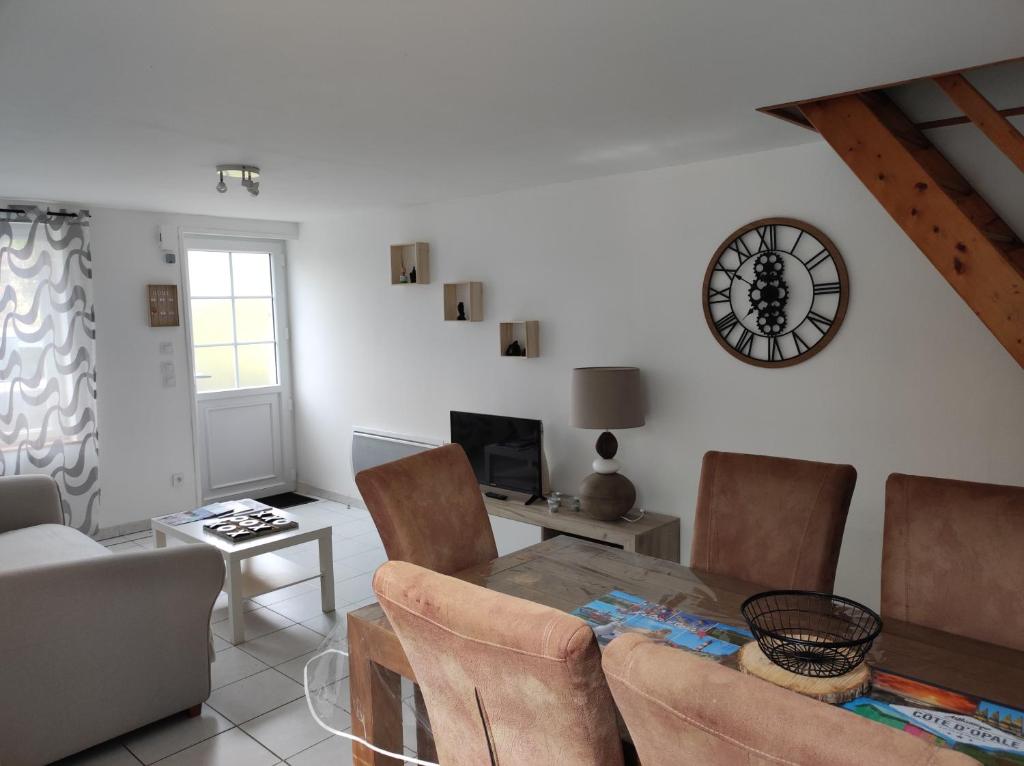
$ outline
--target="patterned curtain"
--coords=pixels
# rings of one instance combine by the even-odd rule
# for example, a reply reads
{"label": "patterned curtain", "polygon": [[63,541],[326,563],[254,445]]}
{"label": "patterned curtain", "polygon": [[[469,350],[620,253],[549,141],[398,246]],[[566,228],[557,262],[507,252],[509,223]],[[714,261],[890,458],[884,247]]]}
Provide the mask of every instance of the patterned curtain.
{"label": "patterned curtain", "polygon": [[89,534],[96,530],[99,501],[97,424],[96,420],[95,323],[91,278],[92,270],[87,211],[58,211],[22,206],[0,212],[0,459],[0,475],[48,474],[60,485],[65,522]]}

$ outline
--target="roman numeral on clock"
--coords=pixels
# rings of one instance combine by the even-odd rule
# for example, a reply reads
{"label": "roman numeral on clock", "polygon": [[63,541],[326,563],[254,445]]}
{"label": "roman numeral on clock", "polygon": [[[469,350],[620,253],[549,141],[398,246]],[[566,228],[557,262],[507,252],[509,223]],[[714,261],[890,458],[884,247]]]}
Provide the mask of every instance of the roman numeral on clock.
{"label": "roman numeral on clock", "polygon": [[788,251],[791,255],[794,254],[805,232],[801,229],[798,234],[794,243],[790,250]]}
{"label": "roman numeral on clock", "polygon": [[730,303],[730,288],[717,289],[715,288],[709,288],[708,303],[714,305],[712,304]]}
{"label": "roman numeral on clock", "polygon": [[734,312],[730,312],[715,322],[716,330],[724,337],[728,337],[732,330],[738,323],[739,321]]}
{"label": "roman numeral on clock", "polygon": [[779,345],[778,337],[774,336],[768,336],[768,361],[784,361],[785,357]]}
{"label": "roman numeral on clock", "polygon": [[776,248],[776,229],[775,225],[767,225],[755,230],[759,238],[759,243],[761,251],[774,251]]}
{"label": "roman numeral on clock", "polygon": [[829,282],[815,283],[813,289],[814,295],[818,295],[839,294],[841,291],[841,286],[840,282],[837,281],[833,282]]}
{"label": "roman numeral on clock", "polygon": [[727,249],[735,252],[739,260],[741,266],[748,259],[754,255],[754,254],[746,244],[742,236],[735,239],[728,247]]}
{"label": "roman numeral on clock", "polygon": [[814,269],[830,258],[830,254],[825,247],[808,260],[804,262],[806,267],[809,271]]}
{"label": "roman numeral on clock", "polygon": [[737,351],[750,357],[754,336],[748,329],[744,328],[738,341],[735,347]]}
{"label": "roman numeral on clock", "polygon": [[714,268],[714,271],[723,273],[731,280],[734,278],[737,272],[737,269],[730,269],[722,265],[721,262],[717,262]]}
{"label": "roman numeral on clock", "polygon": [[798,332],[794,331],[792,334],[798,355],[802,354],[810,349],[809,344],[800,336]]}
{"label": "roman numeral on clock", "polygon": [[823,335],[827,333],[832,326],[834,320],[823,316],[812,310],[808,314],[806,319],[812,323]]}

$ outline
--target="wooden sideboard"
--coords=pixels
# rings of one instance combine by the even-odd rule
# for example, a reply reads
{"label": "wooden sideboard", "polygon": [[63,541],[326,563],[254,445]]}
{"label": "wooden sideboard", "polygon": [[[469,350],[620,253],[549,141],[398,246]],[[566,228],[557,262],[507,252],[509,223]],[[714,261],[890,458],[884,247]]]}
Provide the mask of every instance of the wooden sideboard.
{"label": "wooden sideboard", "polygon": [[541,527],[542,541],[563,534],[678,563],[680,562],[680,521],[678,517],[648,512],[639,521],[629,522],[622,520],[606,522],[593,519],[582,513],[563,508],[557,513],[550,513],[543,500],[528,506],[517,500],[499,500],[484,496],[485,507],[490,515]]}

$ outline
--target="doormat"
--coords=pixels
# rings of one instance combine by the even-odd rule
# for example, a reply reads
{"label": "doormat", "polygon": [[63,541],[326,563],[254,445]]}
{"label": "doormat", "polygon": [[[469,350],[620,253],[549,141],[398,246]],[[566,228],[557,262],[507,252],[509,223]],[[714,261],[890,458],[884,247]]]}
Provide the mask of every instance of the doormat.
{"label": "doormat", "polygon": [[308,497],[292,492],[286,492],[256,499],[274,508],[281,509],[285,509],[313,502],[317,502],[317,498]]}

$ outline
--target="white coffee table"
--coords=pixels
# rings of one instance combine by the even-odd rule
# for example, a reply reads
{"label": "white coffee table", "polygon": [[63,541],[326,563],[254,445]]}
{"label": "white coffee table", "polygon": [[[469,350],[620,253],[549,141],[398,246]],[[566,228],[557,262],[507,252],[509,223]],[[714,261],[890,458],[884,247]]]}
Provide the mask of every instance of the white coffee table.
{"label": "white coffee table", "polygon": [[[168,536],[187,543],[201,543],[213,546],[222,552],[226,569],[224,589],[228,596],[229,626],[234,644],[244,643],[243,600],[319,577],[323,612],[335,611],[335,603],[331,525],[327,523],[316,523],[279,509],[278,514],[297,522],[300,527],[253,540],[234,544],[204,530],[204,524],[211,520],[192,522],[176,526],[165,524],[158,518],[151,520],[155,547],[166,547]],[[319,565],[317,569],[302,566],[282,556],[276,555],[272,551],[315,541],[319,544]]]}

